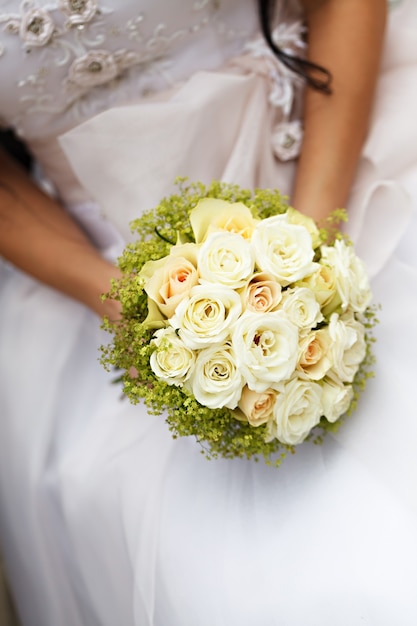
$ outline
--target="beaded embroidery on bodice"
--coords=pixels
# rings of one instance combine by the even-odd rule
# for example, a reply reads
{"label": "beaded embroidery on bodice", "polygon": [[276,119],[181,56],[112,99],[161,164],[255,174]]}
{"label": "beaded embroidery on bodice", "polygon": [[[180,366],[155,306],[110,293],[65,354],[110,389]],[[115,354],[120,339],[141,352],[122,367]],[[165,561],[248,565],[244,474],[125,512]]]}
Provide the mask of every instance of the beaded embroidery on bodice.
{"label": "beaded embroidery on bodice", "polygon": [[[94,115],[111,107],[129,102],[160,91],[187,78],[198,69],[211,69],[219,67],[229,58],[242,52],[244,45],[258,31],[257,0],[172,0],[165,2],[152,0],[0,0],[0,126],[11,126],[28,141],[56,136]],[[298,0],[287,0],[278,4],[280,12],[294,10]],[[290,50],[300,53],[299,46],[290,42]],[[388,0],[390,5],[394,6],[402,0]],[[288,37],[284,36],[284,45],[288,45]]]}
{"label": "beaded embroidery on bodice", "polygon": [[144,0],[139,3],[128,0],[0,0],[0,82],[1,86],[0,113],[2,124],[12,126],[28,140],[56,135],[107,108],[154,93],[188,77],[193,70],[214,68],[241,50],[244,43],[257,29],[256,3],[252,0],[172,0],[168,3]]}

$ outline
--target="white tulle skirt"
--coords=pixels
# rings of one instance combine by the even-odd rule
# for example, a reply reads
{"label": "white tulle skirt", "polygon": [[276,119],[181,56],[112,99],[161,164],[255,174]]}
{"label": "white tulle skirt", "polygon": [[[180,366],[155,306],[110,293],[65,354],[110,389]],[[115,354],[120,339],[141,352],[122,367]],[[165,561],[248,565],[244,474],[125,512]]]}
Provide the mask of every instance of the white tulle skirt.
{"label": "white tulle skirt", "polygon": [[[393,17],[372,126],[350,202],[352,234],[371,271],[374,300],[382,304],[377,331],[375,378],[371,380],[358,408],[336,435],[329,435],[322,446],[305,443],[278,470],[249,460],[205,460],[193,438],[172,439],[164,420],[120,398],[120,390],[98,362],[98,346],[107,340],[94,316],[83,307],[4,264],[0,270],[0,537],[24,626],[230,626],[360,626],[414,626],[417,622],[417,399],[416,387],[417,305],[417,65],[416,11],[410,1]],[[158,198],[167,192],[158,181],[161,147],[154,138],[152,159],[129,143],[129,136],[140,136],[145,146],[151,118],[172,125],[172,103],[131,107],[129,133],[124,134],[119,111],[106,113],[69,134],[63,142],[88,190],[99,198],[108,218],[122,228],[137,207],[154,199],[140,196],[129,163],[140,171],[146,156],[149,187]],[[238,177],[249,162],[244,148],[254,131],[243,109],[238,134],[221,141],[222,162],[197,173],[190,162],[190,177]],[[256,77],[231,75],[231,82],[215,75],[192,79],[225,95],[223,116],[235,110],[242,88],[257,99],[263,88]],[[119,134],[109,188],[95,182],[106,165],[102,143],[106,127]],[[198,137],[202,151],[213,137],[199,134],[205,99],[194,110]],[[284,184],[290,168],[277,166]],[[181,92],[175,96],[175,111],[181,110]],[[183,150],[177,162],[187,166]],[[256,148],[264,155],[264,143]]]}

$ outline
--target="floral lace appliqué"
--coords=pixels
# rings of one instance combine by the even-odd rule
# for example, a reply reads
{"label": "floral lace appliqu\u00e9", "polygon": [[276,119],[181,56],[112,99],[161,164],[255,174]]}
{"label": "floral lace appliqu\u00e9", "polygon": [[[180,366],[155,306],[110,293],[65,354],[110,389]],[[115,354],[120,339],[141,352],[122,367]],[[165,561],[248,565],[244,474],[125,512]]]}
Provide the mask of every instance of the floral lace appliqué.
{"label": "floral lace appliqu\u00e9", "polygon": [[[276,157],[282,161],[286,161],[299,157],[303,136],[303,129],[300,120],[291,120],[295,98],[296,90],[302,88],[303,80],[282,63],[266,43],[262,37],[247,44],[246,49],[254,59],[258,59],[262,61],[269,79],[270,88],[269,93],[269,101],[272,106],[280,110],[282,119],[274,126],[271,138],[271,146]],[[301,21],[297,21],[291,24],[281,23],[272,33],[273,39],[277,46],[286,53],[295,56],[303,55],[305,50],[305,44],[303,40],[304,27]]]}
{"label": "floral lace appliqu\u00e9", "polygon": [[96,0],[61,0],[59,5],[61,9],[67,16],[67,20],[66,24],[68,27],[82,25],[92,20],[98,11],[98,4]]}
{"label": "floral lace appliqu\u00e9", "polygon": [[[96,87],[117,85],[119,80],[131,67],[140,66],[142,71],[161,72],[169,84],[165,71],[168,56],[175,42],[198,32],[213,20],[219,7],[219,0],[202,0],[189,4],[194,18],[187,27],[170,32],[165,24],[159,23],[150,29],[145,15],[140,12],[133,14],[126,23],[102,19],[106,14],[115,13],[117,9],[110,9],[98,0],[51,0],[43,5],[35,0],[24,0],[15,14],[0,15],[0,23],[6,33],[20,39],[22,48],[32,57],[42,49],[41,63],[31,74],[19,79],[17,85],[21,91],[20,102],[22,106],[19,117],[34,113],[58,114],[73,106]],[[62,89],[58,99],[53,89],[54,67],[59,73]],[[114,49],[118,36],[124,44],[124,48]],[[0,57],[8,51],[5,43],[0,49]],[[18,128],[22,125],[18,118],[13,121]]]}
{"label": "floral lace appliqu\u00e9", "polygon": [[53,20],[49,13],[41,9],[33,8],[23,15],[19,27],[19,33],[20,37],[25,43],[27,47],[36,46],[44,46],[50,41],[55,31],[55,25]]}
{"label": "floral lace appliqu\u00e9", "polygon": [[[56,39],[65,33],[65,28],[69,28],[73,26],[82,26],[94,18],[95,14],[99,12],[96,0],[60,0],[58,5],[52,5],[47,9],[39,7],[31,0],[24,0],[20,6],[20,13],[0,16],[0,23],[4,23],[6,32],[19,35],[26,50],[30,51],[31,47],[41,47],[51,43],[52,39]],[[53,12],[59,9],[67,17],[64,25],[64,29],[58,26],[53,17]]]}

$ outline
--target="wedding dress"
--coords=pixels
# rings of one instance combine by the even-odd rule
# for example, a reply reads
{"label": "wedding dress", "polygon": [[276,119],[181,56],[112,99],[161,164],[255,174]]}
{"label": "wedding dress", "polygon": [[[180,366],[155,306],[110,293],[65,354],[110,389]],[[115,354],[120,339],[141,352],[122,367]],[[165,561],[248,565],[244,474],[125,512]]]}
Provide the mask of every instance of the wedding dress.
{"label": "wedding dress", "polygon": [[[172,439],[163,418],[148,415],[142,406],[131,406],[98,361],[98,346],[108,340],[91,311],[3,263],[0,268],[0,538],[24,626],[358,626],[415,626],[417,620],[417,403],[415,390],[417,331],[417,120],[417,6],[414,0],[403,0],[392,5],[372,123],[349,202],[350,232],[371,273],[374,300],[382,305],[377,333],[375,373],[354,414],[320,446],[305,443],[277,469],[247,460],[205,460],[194,438]],[[0,0],[0,113],[3,124],[14,127],[26,140],[43,169],[38,179],[52,189],[108,258],[114,258],[129,235],[128,222],[169,192],[177,175],[208,181],[215,177],[249,186],[274,186],[289,192],[300,135],[299,101],[302,85],[271,56],[258,37],[256,5],[252,0],[174,0],[170,3],[126,0]],[[287,50],[302,53],[302,25],[296,3],[282,3],[275,37]]]}

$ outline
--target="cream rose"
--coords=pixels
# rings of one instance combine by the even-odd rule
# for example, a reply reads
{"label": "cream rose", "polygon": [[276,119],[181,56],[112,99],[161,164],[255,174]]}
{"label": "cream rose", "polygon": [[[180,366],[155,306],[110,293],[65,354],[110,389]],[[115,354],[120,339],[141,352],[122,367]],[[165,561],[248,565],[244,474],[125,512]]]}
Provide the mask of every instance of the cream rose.
{"label": "cream rose", "polygon": [[223,285],[236,290],[246,284],[249,279],[253,274],[254,268],[254,251],[248,242],[238,234],[225,232],[216,232],[208,235],[205,241],[201,246],[198,259],[198,266],[201,282],[206,281]]}
{"label": "cream rose", "polygon": [[256,427],[266,423],[272,419],[274,407],[277,395],[277,390],[269,389],[261,393],[252,390],[245,386],[242,391],[241,397],[238,403],[239,408],[252,426]]}
{"label": "cream rose", "polygon": [[355,319],[352,313],[348,312],[341,316],[334,312],[331,316],[328,327],[329,334],[332,341],[330,349],[330,356],[332,363],[332,367],[328,373],[328,377],[338,379],[342,382],[352,382],[366,354],[365,330],[363,325]]}
{"label": "cream rose", "polygon": [[287,315],[296,326],[301,329],[309,329],[313,328],[324,319],[318,303],[313,292],[307,288],[297,287],[299,288],[289,289],[284,292],[280,306]]}
{"label": "cream rose", "polygon": [[302,280],[297,282],[297,286],[301,287],[305,287],[311,290],[320,306],[324,316],[328,316],[338,308],[341,303],[341,299],[337,291],[335,276],[333,270],[326,265],[323,265],[319,263],[316,271]]}
{"label": "cream rose", "polygon": [[256,264],[261,271],[265,271],[276,277],[280,283],[284,286],[301,279],[315,271],[317,265],[313,263],[314,252],[311,237],[308,231],[302,226],[288,223],[288,217],[284,214],[271,217],[263,220],[257,224],[252,237],[252,243],[255,249]]}
{"label": "cream rose", "polygon": [[298,329],[287,317],[283,312],[269,312],[261,315],[247,311],[236,322],[233,330],[232,341],[238,364],[250,389],[261,393],[283,380],[290,378],[296,367],[298,352]]}
{"label": "cream rose", "polygon": [[322,413],[322,407],[321,402],[322,390],[320,384],[304,381],[297,378],[287,382],[282,393],[278,394],[274,409],[274,420],[268,424],[268,441],[276,438],[281,442],[288,445],[296,445],[303,442],[313,428],[319,423]]}
{"label": "cream rose", "polygon": [[323,414],[329,422],[333,423],[349,410],[354,395],[352,385],[344,385],[343,383],[330,380],[326,380],[322,386],[322,400]]}
{"label": "cream rose", "polygon": [[233,350],[229,342],[222,345],[205,348],[199,352],[190,377],[186,386],[201,404],[212,409],[224,407],[231,409],[236,408],[244,382],[241,374],[237,366]]}
{"label": "cream rose", "polygon": [[282,298],[281,287],[277,280],[266,272],[262,272],[254,275],[246,286],[242,289],[241,294],[243,308],[254,312],[263,313],[276,310]]}
{"label": "cream rose", "polygon": [[147,262],[142,268],[139,274],[139,278],[145,281],[144,289],[150,299],[155,302],[158,308],[167,319],[173,315],[177,306],[182,299],[188,295],[192,287],[198,283],[198,273],[196,268],[197,262],[197,246],[194,244],[185,244],[172,247],[170,255],[159,260]]}
{"label": "cream rose", "polygon": [[181,337],[186,345],[192,349],[200,349],[225,342],[242,310],[240,298],[237,292],[227,287],[222,286],[205,284],[196,286],[192,288],[188,297],[183,299],[177,307],[174,315],[169,321],[172,327],[178,330]]}
{"label": "cream rose", "polygon": [[330,354],[331,339],[327,327],[322,329],[310,332],[300,338],[299,347],[299,352],[298,367],[309,379],[316,380],[321,380],[326,374],[332,365]]}
{"label": "cream rose", "polygon": [[181,386],[187,379],[195,363],[195,355],[193,351],[187,348],[172,328],[159,329],[154,335],[152,342],[156,346],[156,350],[151,354],[150,361],[151,368],[155,375],[170,385],[176,385]]}
{"label": "cream rose", "polygon": [[346,243],[342,240],[337,240],[333,246],[323,246],[321,263],[331,266],[334,273],[337,290],[342,302],[342,311],[346,310],[349,306],[356,312],[364,312],[370,302],[372,296],[368,277],[363,263],[355,253],[354,248]]}
{"label": "cream rose", "polygon": [[220,230],[238,234],[244,238],[250,240],[257,221],[253,217],[250,210],[242,203],[232,203],[219,199],[209,198],[205,198],[200,200],[190,214],[190,221],[194,234],[196,243],[203,242],[211,232]]}

